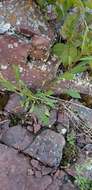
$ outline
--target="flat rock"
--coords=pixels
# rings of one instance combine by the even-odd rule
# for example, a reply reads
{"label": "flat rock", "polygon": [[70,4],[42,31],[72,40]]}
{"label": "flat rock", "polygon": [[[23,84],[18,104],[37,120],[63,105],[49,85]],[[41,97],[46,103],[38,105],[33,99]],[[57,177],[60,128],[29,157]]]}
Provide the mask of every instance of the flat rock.
{"label": "flat rock", "polygon": [[92,109],[89,108],[80,104],[81,103],[73,104],[71,103],[69,107],[72,111],[76,113],[82,121],[84,121],[85,124],[88,125],[89,128],[92,129]]}
{"label": "flat rock", "polygon": [[33,138],[33,137],[30,133],[29,134],[27,130],[26,132],[26,129],[21,127],[20,125],[16,126],[12,127],[5,131],[5,133],[3,133],[0,140],[2,140],[0,141],[7,145],[15,148],[20,150],[24,149],[32,142]]}
{"label": "flat rock", "polygon": [[80,93],[86,95],[92,96],[92,84],[90,78],[88,81],[83,79],[84,80],[80,79],[79,82],[77,79],[73,80],[69,80],[63,79],[65,80],[59,80],[55,83],[54,84],[52,80],[52,82],[48,84],[49,85],[44,87],[47,89],[51,89],[55,94],[56,95],[61,95],[62,93],[66,93],[68,89],[72,89],[76,90]]}
{"label": "flat rock", "polygon": [[48,165],[52,167],[57,167],[59,165],[62,158],[62,152],[65,145],[65,140],[63,136],[51,130],[47,129],[48,130],[43,131],[35,138],[33,142],[25,151],[28,155],[32,156],[42,162],[43,164]]}
{"label": "flat rock", "polygon": [[[16,150],[8,148],[7,146],[3,145],[0,144],[0,190],[35,190],[43,190],[47,189],[48,186],[52,183],[52,179],[49,175],[41,177],[41,178],[34,176],[33,175],[32,169],[30,165],[29,164],[29,160],[24,155],[18,154]],[[29,174],[30,172],[30,176]]]}

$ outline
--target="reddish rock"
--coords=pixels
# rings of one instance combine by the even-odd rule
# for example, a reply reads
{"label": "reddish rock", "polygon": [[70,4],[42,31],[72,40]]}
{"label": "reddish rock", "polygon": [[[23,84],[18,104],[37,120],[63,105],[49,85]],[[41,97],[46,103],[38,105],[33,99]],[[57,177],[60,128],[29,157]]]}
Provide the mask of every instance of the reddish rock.
{"label": "reddish rock", "polygon": [[27,174],[27,170],[30,169],[30,166],[28,162],[28,159],[21,155],[18,155],[17,151],[13,149],[9,149],[7,146],[3,145],[0,144],[0,190],[21,190],[19,189],[24,190],[26,188],[26,190],[31,190],[29,189],[31,188],[27,189],[26,187],[27,179],[28,179]]}
{"label": "reddish rock", "polygon": [[30,56],[35,59],[38,60],[45,60],[46,61],[48,59],[50,47],[50,39],[42,36],[39,36],[35,35],[34,37],[33,35],[32,42],[32,46],[30,52]]}
{"label": "reddish rock", "polygon": [[2,16],[3,22],[7,23],[11,25],[11,27],[14,27],[17,32],[21,32],[22,34],[27,35],[35,34],[35,33],[48,36],[48,35],[51,36],[50,28],[48,26],[45,22],[41,14],[40,10],[39,10],[34,2],[35,1],[27,0],[28,1],[22,0],[21,2],[13,0],[6,0],[8,1],[1,2],[0,11],[0,16]]}
{"label": "reddish rock", "polygon": [[35,61],[29,62],[28,63],[27,58],[30,53],[31,43],[21,39],[21,40],[13,36],[9,36],[5,35],[0,37],[0,50],[1,48],[0,55],[1,65],[0,69],[0,73],[7,79],[15,83],[15,75],[14,71],[12,67],[13,65],[17,65],[19,68],[21,75],[21,79],[31,87],[34,88],[39,88],[43,86],[50,81],[56,76],[56,72],[58,67],[57,61],[54,57],[54,60],[53,57],[48,60],[48,62],[44,63],[40,61]]}
{"label": "reddish rock", "polygon": [[52,178],[48,175],[46,176],[44,176],[41,178],[33,176],[32,175],[31,179],[29,175],[29,180],[26,184],[26,190],[44,190],[48,189],[48,187],[52,182]]}
{"label": "reddish rock", "polygon": [[55,94],[56,95],[61,95],[63,93],[67,93],[65,92],[69,89],[73,89],[78,91],[79,93],[87,95],[92,96],[92,85],[90,80],[88,81],[79,79],[81,80],[79,81],[77,81],[77,79],[75,80],[60,80],[54,83],[52,82],[48,84],[49,85],[44,88],[49,89],[51,89]]}
{"label": "reddish rock", "polygon": [[52,182],[52,178],[48,175],[41,178],[32,175],[32,169],[30,165],[29,166],[29,162],[28,158],[23,155],[17,153],[17,151],[13,149],[8,148],[7,146],[3,145],[0,144],[0,190],[35,190],[44,190],[48,188],[48,187]]}

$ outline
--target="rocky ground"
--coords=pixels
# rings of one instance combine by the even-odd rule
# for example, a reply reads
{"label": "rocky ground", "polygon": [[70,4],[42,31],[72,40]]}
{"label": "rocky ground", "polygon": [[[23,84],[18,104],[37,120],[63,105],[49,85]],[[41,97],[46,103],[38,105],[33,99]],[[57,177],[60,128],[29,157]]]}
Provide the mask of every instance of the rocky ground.
{"label": "rocky ground", "polygon": [[[40,116],[45,109],[44,105],[38,105],[38,112],[30,113],[20,106],[20,96],[14,93],[7,93],[4,88],[0,87],[1,90],[0,95],[0,190],[70,190],[79,190],[78,184],[75,183],[76,177],[78,173],[75,166],[79,166],[79,171],[86,162],[86,167],[81,171],[81,175],[91,181],[92,179],[92,105],[92,101],[90,97],[92,96],[92,85],[88,79],[86,82],[80,78],[81,82],[77,79],[74,81],[59,81],[53,85],[52,81],[57,75],[59,67],[58,59],[50,54],[51,48],[56,39],[55,27],[48,24],[44,19],[43,15],[38,8],[36,4],[30,1],[7,0],[3,1],[0,1],[0,73],[7,79],[15,83],[15,78],[12,66],[14,64],[18,65],[21,73],[21,78],[27,85],[33,89],[53,89],[55,94],[60,96],[61,92],[70,87],[77,89],[83,94],[83,99],[84,105],[80,102],[71,99],[65,100],[59,104],[57,108],[50,110],[49,122],[46,126],[41,119]],[[89,102],[85,100],[87,96]]]}

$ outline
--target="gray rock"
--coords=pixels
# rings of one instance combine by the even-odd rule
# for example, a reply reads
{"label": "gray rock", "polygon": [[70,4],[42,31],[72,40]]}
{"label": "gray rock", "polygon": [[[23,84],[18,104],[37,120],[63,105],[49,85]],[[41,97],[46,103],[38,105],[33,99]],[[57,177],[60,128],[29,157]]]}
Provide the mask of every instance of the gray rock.
{"label": "gray rock", "polygon": [[25,110],[21,105],[22,98],[18,95],[14,93],[11,95],[10,96],[10,97],[4,109],[6,109],[4,110],[10,113],[15,113],[13,114],[17,113],[21,113],[25,112]]}
{"label": "gray rock", "polygon": [[[82,121],[84,121],[84,122],[88,127],[92,129],[92,109],[89,108],[78,103],[79,104],[70,104],[72,105],[68,107],[79,116]],[[79,120],[79,124],[80,126],[80,122]]]}
{"label": "gray rock", "polygon": [[33,138],[33,136],[29,133],[27,132],[25,128],[23,128],[19,125],[17,126],[15,126],[10,128],[4,133],[3,134],[1,138],[1,142],[5,143],[7,145],[15,148],[20,150],[24,149],[32,142]]}
{"label": "gray rock", "polygon": [[25,151],[28,155],[32,156],[40,161],[44,164],[52,167],[57,167],[59,165],[62,158],[62,152],[65,145],[65,140],[63,136],[49,129],[47,129],[37,136],[33,142]]}
{"label": "gray rock", "polygon": [[91,180],[92,180],[92,158],[89,158],[85,160],[80,166],[81,170],[79,171],[81,171],[81,175],[85,177],[86,179]]}
{"label": "gray rock", "polygon": [[11,26],[10,23],[3,23],[3,21],[0,25],[0,34],[3,34],[9,30]]}

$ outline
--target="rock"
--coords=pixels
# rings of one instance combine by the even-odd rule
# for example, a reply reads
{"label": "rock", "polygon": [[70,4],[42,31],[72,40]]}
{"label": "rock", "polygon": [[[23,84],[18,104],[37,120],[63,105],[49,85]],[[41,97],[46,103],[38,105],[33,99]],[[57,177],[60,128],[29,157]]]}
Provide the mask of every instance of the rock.
{"label": "rock", "polygon": [[[27,173],[28,167],[30,170],[30,166],[28,162],[28,159],[21,155],[17,154],[17,151],[13,149],[9,149],[7,146],[3,145],[0,144],[0,156],[1,154],[0,159],[0,190],[20,190],[18,189],[24,190],[25,188],[25,186],[27,182]],[[27,189],[25,190],[29,190],[31,189]]]}
{"label": "rock", "polygon": [[[53,79],[56,75],[57,69],[59,65],[57,59],[54,57],[49,57],[49,52],[54,36],[53,32],[48,24],[44,20],[40,11],[37,7],[33,0],[30,4],[30,0],[26,1],[24,0],[21,2],[13,0],[8,0],[3,4],[1,1],[0,11],[0,15],[1,23],[3,23],[3,29],[5,33],[6,29],[10,31],[5,34],[6,35],[0,35],[0,58],[1,62],[0,73],[7,79],[15,83],[15,76],[14,72],[12,68],[12,65],[18,65],[21,73],[21,79],[28,85],[33,88],[37,88],[37,89],[41,88],[47,83]],[[7,27],[5,29],[5,26],[9,26]]]}
{"label": "rock", "polygon": [[62,189],[63,190],[71,190],[69,189],[73,190],[77,190],[77,189],[71,182],[71,181],[66,182],[68,183],[63,184]]}
{"label": "rock", "polygon": [[52,168],[44,166],[42,166],[41,173],[42,171],[42,175],[46,175],[50,174],[53,170]]}
{"label": "rock", "polygon": [[49,119],[48,126],[51,127],[56,123],[57,119],[57,111],[53,109],[50,111],[50,114]]}
{"label": "rock", "polygon": [[30,55],[33,59],[46,61],[48,59],[50,50],[50,39],[42,36],[38,36],[34,35],[32,39],[32,46],[30,50]]}
{"label": "rock", "polygon": [[7,27],[5,27],[5,24],[8,25],[6,24],[10,25],[13,30],[12,32],[14,32],[14,30],[19,33],[21,33],[27,36],[32,36],[32,34],[36,34],[48,36],[52,37],[51,36],[50,28],[47,24],[43,18],[40,11],[37,7],[35,3],[30,0],[27,1],[23,0],[20,2],[17,0],[15,3],[15,0],[8,0],[4,2],[6,3],[1,2],[0,11],[0,15],[2,20],[1,20],[4,26],[3,25],[3,30],[7,31],[6,30],[6,28],[9,28],[9,26]]}
{"label": "rock", "polygon": [[27,132],[25,128],[23,128],[19,125],[17,126],[15,126],[10,128],[6,131],[4,132],[6,133],[2,134],[1,141],[2,142],[9,146],[13,147],[22,151],[22,149],[25,149],[32,141],[33,140],[33,136],[31,134]]}
{"label": "rock", "polygon": [[7,130],[8,129],[10,124],[10,120],[9,119],[5,119],[7,120],[0,121],[0,129],[5,130]]}
{"label": "rock", "polygon": [[[0,53],[0,57],[1,63],[0,72],[3,76],[6,80],[7,79],[13,83],[16,83],[15,75],[14,71],[13,66],[14,65],[18,66],[20,71],[20,79],[24,81],[26,84],[34,89],[34,88],[38,89],[42,87],[50,81],[55,78],[57,70],[59,65],[56,58],[52,57],[50,57],[46,63],[42,61],[34,61],[36,60],[28,61],[28,60],[30,56],[30,50],[32,46],[31,42],[26,39],[19,39],[18,37],[7,35],[3,35],[5,36],[0,36],[0,49],[1,49]],[[2,87],[3,90],[5,88],[3,87]],[[1,88],[1,85],[0,87]]]}
{"label": "rock", "polygon": [[[68,108],[71,109],[75,114],[76,112],[78,117],[79,115],[79,117],[84,123],[82,124],[86,124],[88,127],[88,129],[89,127],[91,131],[92,129],[92,109],[89,108],[80,104],[81,103],[74,104],[72,102]],[[80,126],[80,122],[79,120],[79,124]]]}
{"label": "rock", "polygon": [[4,34],[5,33],[9,30],[11,26],[10,23],[2,23],[4,22],[0,23],[0,34]]}
{"label": "rock", "polygon": [[88,144],[82,149],[87,152],[85,153],[91,157],[92,155],[92,144]]}
{"label": "rock", "polygon": [[38,169],[39,165],[39,162],[37,160],[33,159],[31,160],[31,164],[34,168]]}
{"label": "rock", "polygon": [[29,180],[26,184],[26,190],[44,190],[48,189],[48,186],[52,183],[52,179],[51,176],[47,175],[48,176],[44,176],[41,178],[33,176],[32,175],[30,179],[29,177]]}
{"label": "rock", "polygon": [[56,183],[52,183],[48,188],[48,190],[60,190],[60,186]]}
{"label": "rock", "polygon": [[82,148],[86,145],[87,141],[86,143],[86,138],[84,134],[82,133],[80,134],[78,134],[76,139],[77,141],[77,146],[80,146],[78,147]]}
{"label": "rock", "polygon": [[10,97],[4,109],[6,112],[15,114],[18,113],[24,113],[26,111],[21,105],[22,98],[18,95],[14,93],[15,94],[10,95]]}
{"label": "rock", "polygon": [[58,179],[62,180],[63,183],[64,178],[66,175],[66,173],[62,170],[58,169],[60,170],[57,170],[54,176],[54,179],[58,178]]}
{"label": "rock", "polygon": [[32,169],[28,169],[27,174],[29,176],[34,175],[34,171]]}
{"label": "rock", "polygon": [[67,133],[67,129],[65,128],[60,124],[59,123],[56,127],[58,132],[63,135],[65,135]]}
{"label": "rock", "polygon": [[52,178],[48,175],[41,178],[34,176],[33,175],[31,165],[30,167],[28,158],[23,155],[17,153],[17,151],[13,149],[11,149],[4,145],[0,144],[0,190],[25,190],[43,190],[47,189],[50,184],[52,183]]}
{"label": "rock", "polygon": [[37,171],[36,169],[35,174],[35,175],[37,178],[41,178],[42,176],[41,171]]}
{"label": "rock", "polygon": [[63,135],[65,135],[69,130],[69,118],[67,113],[65,112],[67,111],[59,111],[58,114],[57,124],[56,128],[59,133]]}
{"label": "rock", "polygon": [[32,144],[25,150],[25,154],[26,153],[31,156],[32,156],[42,162],[43,164],[48,165],[52,167],[57,167],[59,165],[62,158],[62,152],[65,145],[65,140],[63,136],[51,130],[47,129],[48,130],[43,131],[38,135],[37,136],[34,140]]}
{"label": "rock", "polygon": [[67,113],[64,111],[60,112],[59,110],[58,115],[58,117],[57,122],[61,124],[62,124],[62,126],[66,127],[69,131],[69,120],[68,113]]}
{"label": "rock", "polygon": [[35,134],[41,129],[41,125],[36,123],[35,125],[34,123],[34,127],[32,128],[34,128],[34,132]]}
{"label": "rock", "polygon": [[28,124],[27,129],[29,132],[33,132],[33,126],[29,125]]}
{"label": "rock", "polygon": [[79,82],[76,78],[76,80],[60,80],[55,83],[53,83],[53,80],[50,84],[49,82],[47,87],[46,85],[45,88],[47,90],[49,89],[53,91],[55,95],[61,96],[60,95],[63,93],[67,93],[65,92],[69,89],[73,89],[76,90],[80,93],[86,95],[92,96],[92,86],[90,78],[88,81],[83,79],[82,81],[81,78]]}
{"label": "rock", "polygon": [[[76,164],[77,168],[79,168],[78,171],[79,175],[91,181],[92,181],[92,157],[88,157],[88,156],[84,159],[79,158],[79,159]],[[77,176],[77,172],[76,170],[76,174]]]}

